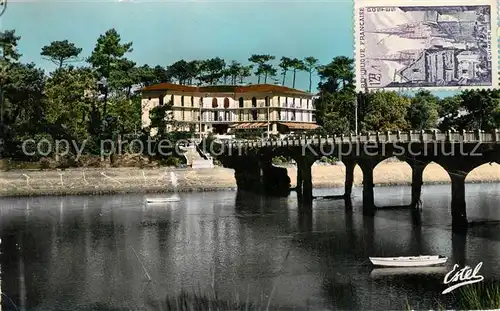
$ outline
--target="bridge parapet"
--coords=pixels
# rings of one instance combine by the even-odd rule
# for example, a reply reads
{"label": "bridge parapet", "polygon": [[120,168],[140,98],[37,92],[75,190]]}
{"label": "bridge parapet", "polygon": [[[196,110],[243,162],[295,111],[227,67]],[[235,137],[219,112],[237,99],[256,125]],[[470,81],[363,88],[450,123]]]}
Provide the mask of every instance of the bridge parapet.
{"label": "bridge parapet", "polygon": [[436,130],[414,131],[403,132],[399,131],[393,132],[389,131],[385,132],[369,133],[357,135],[324,135],[310,136],[302,135],[290,136],[284,139],[265,139],[246,141],[240,141],[236,140],[222,142],[223,145],[233,148],[242,148],[279,147],[300,146],[308,144],[318,145],[323,144],[327,144],[366,143],[370,142],[383,143],[403,143],[418,142],[422,143],[441,142],[451,142],[474,143],[480,142],[489,143],[500,143],[500,131],[497,129],[491,132],[486,132],[482,130],[466,131],[456,132],[458,131],[451,131],[441,132]]}

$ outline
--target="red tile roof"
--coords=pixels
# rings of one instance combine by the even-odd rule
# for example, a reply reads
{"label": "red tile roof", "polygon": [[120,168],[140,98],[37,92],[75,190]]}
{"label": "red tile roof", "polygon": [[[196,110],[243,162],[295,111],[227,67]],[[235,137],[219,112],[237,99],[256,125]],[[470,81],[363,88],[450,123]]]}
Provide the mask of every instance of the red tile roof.
{"label": "red tile roof", "polygon": [[194,86],[182,85],[170,83],[159,83],[161,84],[152,85],[143,88],[139,90],[143,92],[146,91],[166,91],[170,90],[174,91],[191,92],[196,92],[198,91],[198,87]]}
{"label": "red tile roof", "polygon": [[176,84],[172,83],[162,83],[160,84],[154,85],[142,88],[140,91],[144,92],[151,91],[176,91],[185,92],[208,93],[218,93],[216,92],[225,93],[274,93],[289,94],[313,96],[313,94],[303,91],[283,86],[267,84],[260,84],[244,86],[232,85],[227,85],[205,86],[200,87]]}

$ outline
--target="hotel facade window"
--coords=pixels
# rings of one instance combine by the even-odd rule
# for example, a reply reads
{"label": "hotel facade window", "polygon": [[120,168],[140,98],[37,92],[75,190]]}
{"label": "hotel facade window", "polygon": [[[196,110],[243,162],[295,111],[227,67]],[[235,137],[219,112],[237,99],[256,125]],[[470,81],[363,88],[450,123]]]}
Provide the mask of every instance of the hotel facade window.
{"label": "hotel facade window", "polygon": [[[210,121],[220,121],[219,116],[219,111],[215,110],[214,112],[213,110],[212,120]],[[218,103],[217,98],[213,98],[212,101],[212,108],[217,109],[218,107]]]}
{"label": "hotel facade window", "polygon": [[[205,121],[203,120],[205,115],[205,114],[203,110],[204,108],[204,102],[203,97],[200,97],[199,104],[200,109],[199,110],[199,118],[201,121]],[[204,127],[201,128],[204,129]],[[201,131],[204,132],[204,130]]]}
{"label": "hotel facade window", "polygon": [[252,119],[253,121],[257,121],[258,119],[258,111],[256,109],[252,109]]}

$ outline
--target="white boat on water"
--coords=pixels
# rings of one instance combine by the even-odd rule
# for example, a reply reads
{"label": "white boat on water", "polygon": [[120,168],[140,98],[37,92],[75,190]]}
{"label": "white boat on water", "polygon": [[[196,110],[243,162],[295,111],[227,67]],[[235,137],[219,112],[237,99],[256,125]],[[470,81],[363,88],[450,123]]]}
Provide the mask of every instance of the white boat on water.
{"label": "white boat on water", "polygon": [[175,196],[171,197],[163,198],[147,198],[146,201],[147,203],[152,204],[157,204],[175,202],[179,202],[180,200],[180,198]]}
{"label": "white boat on water", "polygon": [[427,255],[422,255],[420,256],[398,257],[369,257],[369,258],[373,265],[377,266],[400,267],[414,267],[431,266],[443,264],[447,261],[447,257],[436,255],[429,256]]}

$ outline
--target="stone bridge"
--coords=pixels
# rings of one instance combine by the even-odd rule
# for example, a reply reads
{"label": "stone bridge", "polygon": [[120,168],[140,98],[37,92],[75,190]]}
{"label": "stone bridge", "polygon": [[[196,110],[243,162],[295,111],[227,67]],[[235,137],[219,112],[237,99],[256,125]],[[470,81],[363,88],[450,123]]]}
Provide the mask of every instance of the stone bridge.
{"label": "stone bridge", "polygon": [[[349,207],[354,177],[354,167],[359,165],[363,173],[363,211],[372,214],[376,208],[374,200],[373,170],[377,164],[388,158],[395,157],[407,162],[412,169],[412,196],[410,208],[418,208],[423,180],[423,171],[430,162],[434,162],[442,166],[450,175],[452,192],[451,208],[452,212],[452,225],[455,230],[461,230],[467,227],[465,191],[465,177],[475,168],[483,164],[500,161],[500,132],[496,130],[488,133],[481,130],[454,132],[423,131],[371,133],[354,136],[299,136],[281,140],[237,141],[218,142],[212,146],[212,152],[222,163],[225,167],[234,169],[237,185],[240,190],[252,191],[272,195],[287,196],[291,190],[296,190],[302,208],[310,208],[313,198],[311,168],[312,164],[323,156],[334,156],[346,166],[345,191],[343,198]],[[285,169],[272,165],[272,158],[281,155],[291,157],[297,162],[297,188],[290,189],[290,180]]]}

